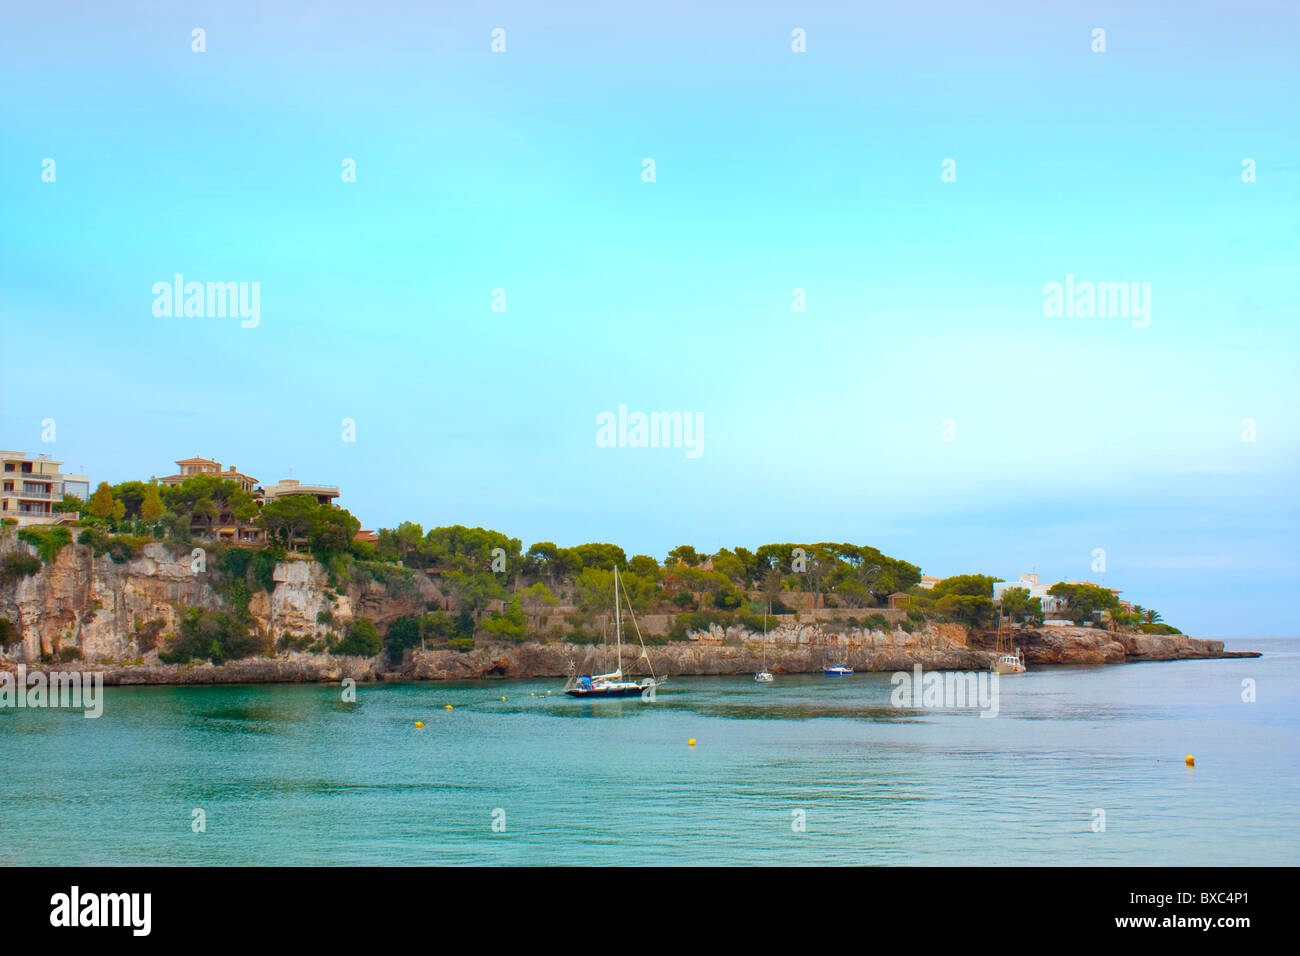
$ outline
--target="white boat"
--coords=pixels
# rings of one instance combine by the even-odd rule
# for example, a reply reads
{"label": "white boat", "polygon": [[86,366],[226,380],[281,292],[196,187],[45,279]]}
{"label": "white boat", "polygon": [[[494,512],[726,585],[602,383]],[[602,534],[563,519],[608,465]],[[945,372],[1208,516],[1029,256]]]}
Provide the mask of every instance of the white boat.
{"label": "white boat", "polygon": [[762,669],[755,674],[755,681],[760,683],[773,682],[774,678],[773,674],[766,669],[766,612],[764,618],[763,647],[763,662]]}
{"label": "white boat", "polygon": [[1028,671],[1021,648],[1012,648],[1009,621],[1005,635],[1003,629],[1004,617],[999,613],[998,628],[998,656],[993,664],[992,670],[999,675],[1008,674],[1020,674]]}
{"label": "white boat", "polygon": [[641,658],[645,659],[651,675],[638,681],[625,679],[622,669],[621,638],[621,608],[619,596],[620,585],[617,566],[614,570],[614,601],[616,632],[617,666],[613,672],[588,676],[571,676],[563,689],[567,695],[583,699],[601,698],[648,697],[655,688],[666,683],[666,678],[655,678],[643,641],[631,610],[630,597],[628,603],[629,613],[641,647]]}
{"label": "white boat", "polygon": [[994,663],[994,671],[1000,675],[1025,673],[1027,669],[1021,651],[1017,648],[1014,652],[1001,654]]}

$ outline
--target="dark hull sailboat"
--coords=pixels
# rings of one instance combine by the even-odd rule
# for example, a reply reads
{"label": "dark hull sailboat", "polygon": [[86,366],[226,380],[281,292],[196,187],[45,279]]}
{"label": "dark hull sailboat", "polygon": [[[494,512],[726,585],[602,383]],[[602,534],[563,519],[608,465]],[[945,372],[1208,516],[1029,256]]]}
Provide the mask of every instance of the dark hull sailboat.
{"label": "dark hull sailboat", "polygon": [[[655,677],[651,669],[651,676],[638,682],[625,679],[622,670],[621,612],[618,570],[614,567],[614,610],[618,667],[611,673],[577,677],[572,675],[562,690],[570,697],[582,699],[600,699],[641,697],[652,700],[656,688],[664,683],[664,679]],[[649,664],[643,641],[641,641],[641,657]],[[640,636],[633,613],[632,621],[640,642]],[[629,614],[631,609],[629,600]]]}
{"label": "dark hull sailboat", "polygon": [[580,682],[578,686],[564,691],[567,695],[578,698],[616,698],[639,697],[649,688],[655,686],[650,684],[643,685],[623,683],[596,687],[589,682],[585,686]]}

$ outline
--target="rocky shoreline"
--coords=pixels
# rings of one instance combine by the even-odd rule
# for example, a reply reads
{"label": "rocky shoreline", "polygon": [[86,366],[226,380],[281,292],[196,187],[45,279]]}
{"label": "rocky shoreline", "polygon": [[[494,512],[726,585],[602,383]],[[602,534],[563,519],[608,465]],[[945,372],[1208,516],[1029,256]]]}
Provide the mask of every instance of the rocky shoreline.
{"label": "rocky shoreline", "polygon": [[[117,564],[81,545],[68,545],[39,573],[0,588],[0,610],[10,622],[18,642],[0,648],[0,670],[24,664],[29,671],[100,671],[109,685],[158,685],[305,682],[564,678],[570,673],[604,672],[614,667],[607,651],[597,645],[530,641],[515,643],[481,641],[472,651],[436,650],[408,652],[401,662],[296,650],[214,664],[164,664],[159,658],[157,636],[175,631],[183,608],[221,609],[224,605],[208,574],[193,572],[188,556],[150,542],[138,558]],[[910,670],[915,664],[931,670],[985,670],[996,657],[996,634],[951,623],[912,624],[900,611],[874,612],[875,630],[853,616],[867,611],[820,609],[772,617],[766,635],[733,625],[689,633],[688,640],[649,644],[646,652],[656,675],[737,675],[754,673],[764,662],[776,674],[819,673],[829,657],[860,672]],[[422,575],[400,588],[369,578],[335,589],[322,566],[302,559],[278,562],[271,589],[253,593],[247,609],[268,643],[319,641],[325,632],[337,634],[352,620],[362,616],[379,625],[447,603],[447,597]],[[1087,665],[1260,656],[1253,652],[1225,653],[1221,641],[1075,627],[1016,628],[1013,639],[1031,665]],[[673,620],[669,614],[642,620],[646,635],[666,636]],[[10,538],[0,539],[0,553],[28,546]],[[644,661],[624,668],[631,674],[646,674]],[[639,652],[625,648],[625,663]]]}
{"label": "rocky shoreline", "polygon": [[[466,653],[447,650],[417,651],[397,666],[384,659],[297,653],[279,657],[255,657],[223,664],[101,663],[72,662],[61,665],[27,665],[28,672],[61,670],[100,671],[107,685],[187,685],[358,681],[418,682],[447,680],[565,678],[572,668],[579,673],[599,672],[613,665],[605,652],[593,645],[524,643],[483,646]],[[878,633],[877,640],[789,646],[769,640],[766,658],[767,667],[775,674],[819,673],[828,654],[859,672],[889,672],[912,669],[976,671],[988,669],[996,656],[996,636],[974,631],[964,645],[943,634],[921,633],[917,642],[890,641]],[[1173,636],[1117,634],[1085,628],[1054,628],[1017,632],[1016,639],[1030,665],[1072,665],[1095,666],[1145,661],[1207,660],[1260,657],[1259,652],[1225,652],[1220,641]],[[647,656],[656,674],[672,676],[746,675],[754,673],[764,660],[760,635],[751,635],[755,640],[732,645],[697,641],[647,647]],[[624,668],[632,674],[646,674],[645,663],[637,661]]]}

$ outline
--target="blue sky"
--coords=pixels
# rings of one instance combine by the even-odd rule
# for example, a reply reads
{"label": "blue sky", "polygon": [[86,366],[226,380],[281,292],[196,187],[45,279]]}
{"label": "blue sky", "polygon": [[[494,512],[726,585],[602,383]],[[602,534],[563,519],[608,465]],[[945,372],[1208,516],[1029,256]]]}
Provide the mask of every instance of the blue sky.
{"label": "blue sky", "polygon": [[[342,4],[49,4],[0,14],[0,311],[6,355],[0,446],[52,454],[108,482],[172,472],[175,458],[211,456],[271,483],[285,476],[336,484],[365,527],[462,523],[499,528],[528,542],[614,540],[633,553],[822,539],[872,544],[932,572],[1101,580],[1199,636],[1297,633],[1297,343],[1300,308],[1300,138],[1296,118],[1300,13],[1286,4],[1126,4],[516,4]],[[245,330],[236,318],[155,318],[152,285],[180,273],[190,280],[260,282],[261,324]],[[1045,318],[1043,285],[1077,279],[1152,283],[1150,327],[1121,318]],[[596,415],[618,408],[700,413],[705,451],[597,447]],[[791,312],[792,289],[806,289],[807,312]],[[793,28],[806,30],[807,53],[791,52]],[[1091,52],[1093,28],[1106,29],[1106,53]],[[341,182],[343,159],[356,159],[357,182]],[[56,160],[56,182],[41,182],[42,159]],[[206,30],[206,53],[191,51],[193,28]],[[41,443],[44,418],[56,420],[57,441]],[[506,29],[506,53],[489,49],[496,27]],[[356,442],[341,441],[342,419],[356,420]],[[1242,183],[1242,159],[1255,160],[1257,181]],[[1106,549],[1106,574],[1092,571],[1094,548]],[[507,311],[491,311],[494,288],[506,290]],[[641,181],[644,158],[656,160],[656,182]],[[940,180],[944,159],[956,160],[956,182]]]}

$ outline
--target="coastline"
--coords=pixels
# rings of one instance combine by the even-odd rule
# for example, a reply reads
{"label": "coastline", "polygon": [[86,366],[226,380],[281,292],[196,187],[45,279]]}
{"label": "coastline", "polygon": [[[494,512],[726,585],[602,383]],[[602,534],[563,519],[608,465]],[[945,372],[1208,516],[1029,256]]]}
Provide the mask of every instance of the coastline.
{"label": "coastline", "polygon": [[[285,683],[336,683],[349,678],[360,683],[412,683],[491,679],[566,678],[572,665],[579,674],[605,668],[610,660],[598,645],[525,642],[491,644],[466,652],[448,650],[414,651],[399,665],[382,658],[297,653],[276,657],[252,657],[219,665],[110,662],[26,663],[28,674],[75,671],[103,674],[104,683],[111,686]],[[908,671],[918,664],[927,670],[987,671],[996,656],[994,635],[973,631],[964,644],[940,634],[924,634],[918,642],[891,641],[883,634],[875,639],[784,646],[778,641],[768,641],[766,663],[774,674],[820,673],[828,655],[862,673]],[[1100,666],[1143,662],[1259,658],[1261,651],[1223,651],[1223,642],[1179,636],[1117,634],[1088,628],[1052,628],[1016,634],[1028,662],[1032,666]],[[656,674],[671,676],[725,676],[753,674],[763,661],[763,645],[757,634],[734,646],[702,641],[648,646],[647,656]],[[629,654],[628,673],[645,673]],[[5,662],[0,667],[14,669],[16,662]]]}

